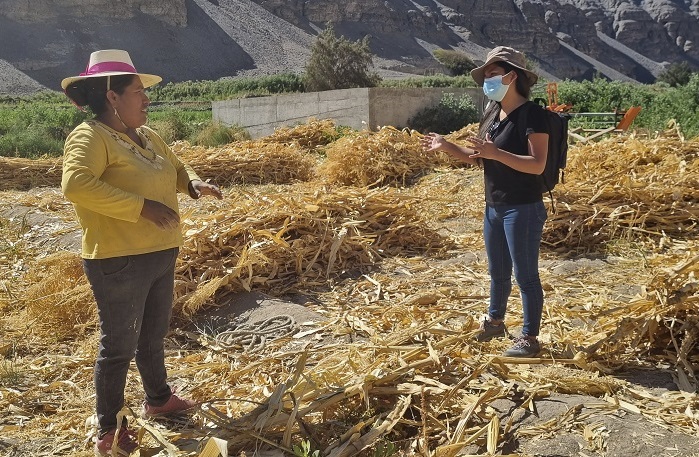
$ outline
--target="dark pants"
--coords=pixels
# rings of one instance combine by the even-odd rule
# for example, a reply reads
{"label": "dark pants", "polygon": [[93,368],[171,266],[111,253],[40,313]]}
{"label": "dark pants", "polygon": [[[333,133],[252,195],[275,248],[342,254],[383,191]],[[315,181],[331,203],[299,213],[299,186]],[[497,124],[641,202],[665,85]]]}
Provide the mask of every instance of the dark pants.
{"label": "dark pants", "polygon": [[489,315],[491,319],[500,320],[505,318],[507,301],[512,287],[512,271],[514,265],[514,275],[521,292],[524,322],[522,333],[528,336],[538,336],[543,308],[543,292],[538,270],[539,251],[543,229],[547,216],[543,201],[530,204],[487,206],[484,221],[484,237],[491,281]]}
{"label": "dark pants", "polygon": [[174,270],[178,249],[174,248],[147,254],[100,259],[84,259],[83,266],[97,302],[101,333],[98,355],[95,366],[96,407],[100,433],[104,433],[116,427],[116,416],[124,404],[124,393],[127,374],[131,361],[134,357],[140,374],[147,401],[154,405],[160,405],[167,401],[171,392],[166,380],[167,376],[164,359],[164,338],[168,332],[172,309],[174,285]]}

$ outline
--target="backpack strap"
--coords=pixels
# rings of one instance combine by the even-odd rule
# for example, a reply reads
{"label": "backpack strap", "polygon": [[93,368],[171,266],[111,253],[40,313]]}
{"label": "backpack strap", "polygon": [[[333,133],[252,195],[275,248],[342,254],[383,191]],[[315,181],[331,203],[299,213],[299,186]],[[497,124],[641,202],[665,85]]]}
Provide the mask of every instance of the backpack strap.
{"label": "backpack strap", "polygon": [[524,109],[519,113],[517,121],[518,129],[521,140],[525,143],[527,143],[526,125],[526,121],[533,107],[537,106],[533,102],[527,101],[523,106]]}
{"label": "backpack strap", "polygon": [[[524,105],[522,112],[519,113],[517,121],[519,134],[522,141],[528,146],[528,138],[526,132],[526,120],[533,108],[542,108],[534,102],[528,101]],[[556,214],[556,208],[551,186],[547,183],[545,178],[543,174],[537,175],[543,182],[548,192],[551,202],[551,210],[553,214]],[[549,146],[549,153],[551,152]]]}

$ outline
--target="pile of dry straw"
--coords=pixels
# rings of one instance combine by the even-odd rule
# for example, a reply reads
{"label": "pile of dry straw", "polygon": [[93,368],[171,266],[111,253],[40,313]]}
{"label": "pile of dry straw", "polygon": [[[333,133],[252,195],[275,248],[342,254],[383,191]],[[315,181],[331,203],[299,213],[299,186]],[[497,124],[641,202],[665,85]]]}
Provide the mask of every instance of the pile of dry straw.
{"label": "pile of dry straw", "polygon": [[[675,127],[655,137],[619,136],[571,148],[565,182],[555,189],[557,212],[547,221],[543,257],[553,263],[583,253],[615,253],[613,265],[603,275],[591,270],[564,277],[541,271],[547,298],[542,337],[547,348],[540,358],[521,361],[498,357],[506,342],[476,343],[471,339],[487,300],[487,267],[477,254],[483,247],[476,228],[450,234],[443,224],[454,219],[478,219],[482,201],[480,170],[458,168],[446,157],[421,152],[418,133],[383,127],[379,132],[350,132],[338,139],[333,123],[313,121],[307,125],[278,131],[271,138],[210,149],[177,144],[176,151],[203,176],[228,185],[226,200],[183,209],[185,241],[177,268],[176,307],[178,326],[237,291],[255,290],[277,295],[300,292],[317,298],[323,305],[310,305],[328,319],[321,325],[269,345],[262,353],[250,354],[219,347],[203,334],[182,332],[176,341],[187,351],[172,356],[171,373],[190,382],[190,394],[203,402],[196,420],[165,436],[140,419],[135,419],[174,455],[173,441],[183,455],[198,455],[201,449],[186,447],[184,437],[200,442],[215,436],[234,452],[268,445],[290,451],[293,444],[308,440],[325,455],[339,457],[395,446],[403,451],[447,457],[464,451],[493,454],[509,441],[547,434],[563,429],[585,431],[588,441],[602,440],[601,431],[588,428],[590,418],[623,409],[692,435],[699,431],[699,400],[696,396],[699,329],[699,245],[697,241],[699,170],[699,139],[686,141]],[[94,340],[83,332],[94,327],[92,304],[75,255],[62,253],[35,262],[28,276],[24,305],[30,317],[44,316],[34,330],[40,335],[50,332],[61,340]],[[528,427],[518,425],[515,411],[504,414],[490,407],[498,398],[514,401],[518,410],[535,411],[537,401],[555,393],[576,393],[597,396],[601,401],[571,410],[554,421]],[[76,357],[58,364],[26,401],[0,388],[0,403],[31,404],[40,392],[47,398],[59,398],[56,383],[68,378],[78,392],[89,391],[91,349],[83,349]],[[674,367],[681,390],[659,399],[611,375],[624,366]],[[91,413],[89,401],[82,411],[53,410],[62,425],[54,425],[56,435],[72,436],[79,421]],[[638,286],[635,294],[613,294],[614,286],[623,282]],[[516,297],[507,325],[522,323]],[[330,337],[338,342],[314,345],[312,337]],[[451,136],[455,140],[473,133],[473,126]],[[77,362],[85,370],[80,376],[68,375]],[[473,253],[475,262],[463,263]]]}

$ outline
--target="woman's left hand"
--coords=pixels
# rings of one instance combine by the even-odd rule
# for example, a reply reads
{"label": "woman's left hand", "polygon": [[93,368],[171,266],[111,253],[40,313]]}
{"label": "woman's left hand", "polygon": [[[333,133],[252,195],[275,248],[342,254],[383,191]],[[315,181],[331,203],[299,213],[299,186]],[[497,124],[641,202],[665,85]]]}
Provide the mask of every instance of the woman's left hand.
{"label": "woman's left hand", "polygon": [[210,184],[200,180],[193,180],[189,182],[189,192],[191,197],[195,199],[199,198],[203,195],[210,195],[214,196],[218,199],[222,199],[223,196],[220,190],[216,185]]}
{"label": "woman's left hand", "polygon": [[468,139],[474,152],[470,157],[477,158],[494,159],[497,154],[498,150],[497,146],[493,142],[489,134],[487,134],[485,140],[477,137],[472,137]]}

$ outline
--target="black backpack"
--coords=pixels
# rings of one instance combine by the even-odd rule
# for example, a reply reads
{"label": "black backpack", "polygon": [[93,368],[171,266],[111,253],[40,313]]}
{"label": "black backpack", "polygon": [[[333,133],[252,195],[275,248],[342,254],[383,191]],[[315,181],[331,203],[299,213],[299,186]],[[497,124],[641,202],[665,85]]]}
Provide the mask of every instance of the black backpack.
{"label": "black backpack", "polygon": [[[548,192],[553,201],[552,191],[559,182],[563,183],[565,176],[565,168],[567,163],[568,141],[568,124],[570,116],[564,113],[559,113],[551,111],[536,104],[531,101],[525,111],[525,115],[529,115],[534,110],[540,110],[546,116],[549,132],[547,161],[543,172],[540,176],[540,189],[543,194]],[[525,122],[519,122],[522,127],[521,133],[522,137],[526,139]]]}
{"label": "black backpack", "polygon": [[[533,102],[527,102],[518,122],[522,139],[526,143],[526,123],[522,116],[527,116],[533,110],[538,110],[543,113],[534,114],[546,116],[549,134],[547,161],[543,173],[539,175],[540,189],[541,193],[548,193],[553,201],[552,191],[559,182],[563,183],[567,161],[568,143],[568,126],[570,115],[551,111]],[[479,131],[479,137],[484,139],[489,127],[499,114],[500,108],[498,103],[490,102],[484,110]]]}

